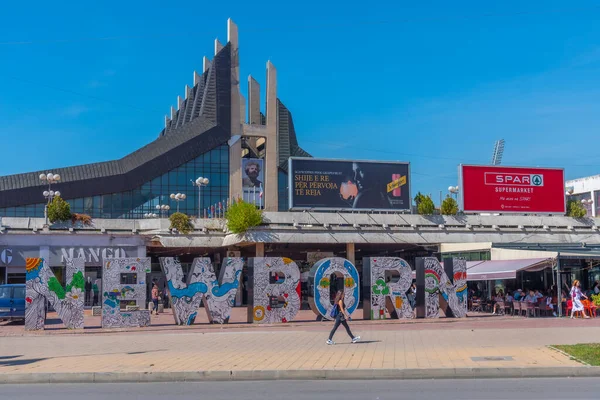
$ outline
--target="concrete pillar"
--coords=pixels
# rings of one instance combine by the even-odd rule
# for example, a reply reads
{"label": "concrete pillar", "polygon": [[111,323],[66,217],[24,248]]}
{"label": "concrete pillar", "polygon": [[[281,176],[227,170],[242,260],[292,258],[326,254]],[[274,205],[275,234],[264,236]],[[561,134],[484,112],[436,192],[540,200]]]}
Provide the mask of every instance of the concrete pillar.
{"label": "concrete pillar", "polygon": [[277,97],[277,70],[269,60],[267,63],[267,84],[266,121],[267,125],[266,152],[266,163],[265,186],[264,195],[265,193],[265,210],[270,211],[277,211],[278,203],[278,122]]}
{"label": "concrete pillar", "polygon": [[176,115],[176,111],[175,107],[171,106],[171,114],[170,119],[173,120],[175,119]]}
{"label": "concrete pillar", "polygon": [[249,112],[249,124],[255,124],[260,125],[261,121],[260,108],[260,85],[252,76],[248,76],[248,94],[249,98],[248,102]]}
{"label": "concrete pillar", "polygon": [[193,74],[193,83],[194,87],[200,83],[201,79],[201,75],[194,71]]}
{"label": "concrete pillar", "polygon": [[246,122],[246,100],[244,96],[240,92],[240,122],[241,124],[245,124]]}
{"label": "concrete pillar", "polygon": [[239,87],[239,52],[238,29],[237,25],[230,19],[228,21],[228,41],[230,45],[231,57],[231,136],[232,138],[229,143],[230,147],[230,196],[234,199],[242,198],[242,181],[241,158],[242,150],[240,138],[242,134],[241,112],[240,99],[241,94]]}
{"label": "concrete pillar", "polygon": [[347,243],[346,246],[346,258],[354,265],[356,265],[355,258],[355,244],[353,243]]}
{"label": "concrete pillar", "polygon": [[255,244],[255,257],[264,257],[265,255],[265,247],[263,242],[259,242]]}

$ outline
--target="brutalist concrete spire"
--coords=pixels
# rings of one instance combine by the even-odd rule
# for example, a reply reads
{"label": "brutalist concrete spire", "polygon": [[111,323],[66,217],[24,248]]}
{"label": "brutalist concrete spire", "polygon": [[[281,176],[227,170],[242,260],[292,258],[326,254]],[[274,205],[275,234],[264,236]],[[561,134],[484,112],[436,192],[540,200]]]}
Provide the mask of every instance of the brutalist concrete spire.
{"label": "brutalist concrete spire", "polygon": [[201,79],[201,75],[194,71],[193,76],[193,83],[194,87],[200,83]]}
{"label": "brutalist concrete spire", "polygon": [[177,109],[180,110],[182,109],[183,101],[184,100],[180,97],[182,96],[177,96]]}
{"label": "brutalist concrete spire", "polygon": [[186,100],[191,97],[192,91],[192,89],[187,85],[185,85],[184,91],[184,95]]}
{"label": "brutalist concrete spire", "polygon": [[268,211],[276,211],[278,206],[278,125],[277,94],[277,70],[269,60],[266,65],[267,75],[266,124],[267,126],[266,159],[265,190],[265,209]]}
{"label": "brutalist concrete spire", "polygon": [[[230,195],[234,198],[242,198],[242,174],[241,165],[242,141],[239,140],[243,132],[241,113],[239,79],[239,50],[238,27],[230,18],[227,22],[227,29],[228,39],[231,61],[231,117],[230,121],[231,125],[230,158],[230,170],[231,174],[230,185]],[[217,40],[215,50],[217,51]]]}
{"label": "brutalist concrete spire", "polygon": [[249,112],[249,124],[254,124],[258,125],[261,123],[260,104],[260,84],[250,75],[248,78],[248,94],[249,98],[248,102]]}
{"label": "brutalist concrete spire", "polygon": [[209,69],[211,65],[211,61],[205,56],[203,58],[203,72],[207,72]]}
{"label": "brutalist concrete spire", "polygon": [[[214,45],[215,51],[215,55],[224,47],[218,39],[215,39],[215,47]],[[228,22],[228,24],[230,20],[231,21],[229,18]]]}

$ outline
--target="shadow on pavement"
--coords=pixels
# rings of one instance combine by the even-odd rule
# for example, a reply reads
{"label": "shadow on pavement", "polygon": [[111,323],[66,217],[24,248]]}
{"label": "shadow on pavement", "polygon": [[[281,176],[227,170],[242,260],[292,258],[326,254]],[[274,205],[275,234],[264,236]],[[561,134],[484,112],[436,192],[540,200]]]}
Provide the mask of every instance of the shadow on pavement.
{"label": "shadow on pavement", "polygon": [[14,360],[0,361],[0,366],[8,366],[6,367],[15,366],[22,366],[36,363],[40,361],[46,360],[46,358],[38,358],[36,359],[32,359]]}

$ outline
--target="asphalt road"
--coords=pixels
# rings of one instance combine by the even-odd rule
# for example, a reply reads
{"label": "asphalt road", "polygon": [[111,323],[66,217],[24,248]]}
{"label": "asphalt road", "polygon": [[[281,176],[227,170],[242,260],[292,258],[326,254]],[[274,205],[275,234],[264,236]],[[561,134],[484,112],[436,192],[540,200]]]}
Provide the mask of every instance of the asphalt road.
{"label": "asphalt road", "polygon": [[101,399],[156,400],[204,399],[217,400],[321,400],[341,399],[346,400],[388,400],[408,399],[412,400],[458,398],[462,400],[509,399],[545,400],[574,398],[581,400],[600,398],[600,380],[595,378],[563,379],[518,379],[472,380],[350,381],[292,381],[169,383],[123,384],[103,384],[69,385],[63,384],[41,385],[0,385],[0,399],[57,400],[94,400]]}

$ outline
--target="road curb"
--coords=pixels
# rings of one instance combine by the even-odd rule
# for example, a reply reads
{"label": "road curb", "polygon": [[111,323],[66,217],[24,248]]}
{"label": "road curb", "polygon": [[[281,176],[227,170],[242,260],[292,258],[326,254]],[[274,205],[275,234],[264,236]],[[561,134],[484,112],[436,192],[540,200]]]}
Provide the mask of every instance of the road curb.
{"label": "road curb", "polygon": [[350,369],[338,370],[332,369],[324,370],[270,370],[204,371],[161,372],[89,372],[57,373],[0,374],[0,384],[37,384],[60,383],[134,383],[157,382],[191,382],[214,381],[253,381],[276,380],[366,380],[389,379],[395,380],[412,379],[424,379],[517,378],[600,377],[600,367],[576,366],[578,367],[545,367],[505,368],[448,368],[426,369]]}

